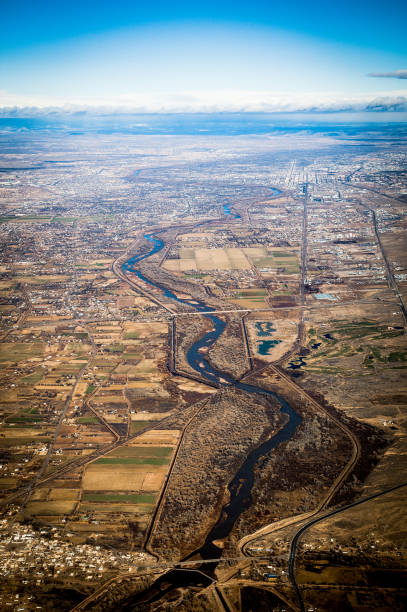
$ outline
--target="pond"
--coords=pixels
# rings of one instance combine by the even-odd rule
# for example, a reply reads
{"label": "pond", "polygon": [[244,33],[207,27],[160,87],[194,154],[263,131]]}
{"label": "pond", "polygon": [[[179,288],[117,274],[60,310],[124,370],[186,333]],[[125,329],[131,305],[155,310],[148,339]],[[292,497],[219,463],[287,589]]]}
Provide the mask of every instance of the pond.
{"label": "pond", "polygon": [[281,342],[280,340],[263,340],[258,342],[258,346],[257,350],[260,355],[268,355],[270,350],[275,346]]}
{"label": "pond", "polygon": [[275,329],[273,322],[263,321],[256,321],[255,326],[256,331],[258,336],[268,336],[272,335],[272,333],[276,331],[276,327]]}

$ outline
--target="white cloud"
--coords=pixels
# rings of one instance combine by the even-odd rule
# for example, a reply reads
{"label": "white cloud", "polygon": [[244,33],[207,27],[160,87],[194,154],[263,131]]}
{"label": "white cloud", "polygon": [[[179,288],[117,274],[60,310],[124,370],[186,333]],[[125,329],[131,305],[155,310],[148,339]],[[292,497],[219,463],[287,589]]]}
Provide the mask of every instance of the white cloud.
{"label": "white cloud", "polygon": [[88,115],[113,114],[162,113],[182,113],[251,112],[310,112],[407,111],[407,91],[392,91],[382,95],[376,93],[345,96],[334,94],[318,93],[296,94],[266,91],[201,91],[173,93],[138,93],[112,97],[61,99],[47,97],[15,95],[5,92],[0,92],[0,116],[49,116],[57,114],[72,115],[79,113]]}
{"label": "white cloud", "polygon": [[370,73],[366,76],[373,77],[388,78],[407,79],[407,70],[395,70],[397,71],[384,72]]}

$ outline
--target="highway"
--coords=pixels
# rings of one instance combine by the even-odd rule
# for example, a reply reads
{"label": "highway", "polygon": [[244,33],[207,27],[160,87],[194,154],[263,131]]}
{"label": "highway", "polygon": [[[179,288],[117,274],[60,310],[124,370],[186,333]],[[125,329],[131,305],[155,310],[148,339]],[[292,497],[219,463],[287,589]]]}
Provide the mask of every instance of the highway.
{"label": "highway", "polygon": [[403,298],[399,291],[398,286],[396,281],[390,264],[383,246],[378,228],[376,212],[372,209],[369,209],[372,215],[374,229],[378,244],[386,267],[389,284],[395,293],[398,299],[400,306],[401,311],[404,319],[404,324],[407,328],[407,311],[404,303]]}
{"label": "highway", "polygon": [[[359,200],[358,205],[371,213],[374,232],[385,266],[389,285],[394,292],[399,303],[404,321],[405,332],[407,333],[407,310],[402,295],[401,295],[389,261],[382,242],[378,226],[376,211],[372,208],[368,206]],[[383,197],[398,201],[406,205],[406,202],[397,198],[382,193],[369,188],[360,186],[356,184],[341,183],[349,187],[361,190],[372,192]]]}

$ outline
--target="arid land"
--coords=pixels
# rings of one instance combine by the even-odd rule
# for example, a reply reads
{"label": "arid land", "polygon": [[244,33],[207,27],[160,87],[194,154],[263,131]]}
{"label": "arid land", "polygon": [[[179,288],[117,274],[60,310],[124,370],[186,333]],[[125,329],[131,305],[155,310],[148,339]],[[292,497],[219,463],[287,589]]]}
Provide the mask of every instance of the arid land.
{"label": "arid land", "polygon": [[56,137],[40,132],[2,134],[1,160],[0,275],[1,482],[0,556],[3,569],[1,608],[13,610],[159,610],[247,612],[251,610],[403,610],[406,573],[406,402],[407,191],[404,138],[391,133],[273,134],[267,137],[177,136],[155,137],[126,134],[66,134]]}

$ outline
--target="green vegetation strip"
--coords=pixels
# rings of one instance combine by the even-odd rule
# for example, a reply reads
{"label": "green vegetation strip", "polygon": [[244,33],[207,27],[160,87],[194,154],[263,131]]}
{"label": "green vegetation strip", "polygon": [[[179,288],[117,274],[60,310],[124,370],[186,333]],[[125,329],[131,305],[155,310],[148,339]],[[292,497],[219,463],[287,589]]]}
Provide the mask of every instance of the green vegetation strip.
{"label": "green vegetation strip", "polygon": [[83,424],[97,424],[99,423],[99,419],[97,417],[91,416],[85,417],[87,416],[83,417],[79,417],[77,420],[78,423]]}
{"label": "green vegetation strip", "polygon": [[41,416],[31,415],[26,415],[22,416],[8,417],[7,420],[8,423],[21,423],[32,422],[43,421],[45,417]]}
{"label": "green vegetation strip", "polygon": [[391,362],[403,361],[407,361],[407,352],[405,351],[398,351],[396,352],[391,352],[388,357],[388,361]]}
{"label": "green vegetation strip", "polygon": [[146,464],[153,465],[164,465],[168,464],[168,458],[150,457],[105,457],[101,458],[94,462],[94,464],[127,464],[142,465]]}
{"label": "green vegetation strip", "polygon": [[35,216],[30,216],[18,217],[13,215],[11,216],[5,216],[0,218],[0,223],[13,222],[25,222],[29,221],[42,222],[49,222],[52,218],[48,216],[47,217]]}
{"label": "green vegetation strip", "polygon": [[263,297],[249,296],[246,297],[238,296],[234,299],[243,300],[249,300],[253,302],[260,302],[264,303],[264,299]]}
{"label": "green vegetation strip", "polygon": [[124,351],[126,347],[122,344],[118,343],[113,343],[110,345],[105,347],[107,351],[115,353],[120,353]]}
{"label": "green vegetation strip", "polygon": [[110,453],[109,457],[167,457],[172,454],[173,448],[171,447],[160,447],[148,446],[144,447],[138,446],[132,447],[120,447],[111,453]]}
{"label": "green vegetation strip", "polygon": [[44,377],[44,373],[42,372],[35,372],[23,378],[21,381],[23,384],[27,384],[31,385],[36,384]]}
{"label": "green vegetation strip", "polygon": [[256,267],[276,267],[276,263],[273,257],[263,257],[261,258],[254,258],[253,261]]}
{"label": "green vegetation strip", "polygon": [[85,493],[83,496],[83,501],[98,502],[110,502],[133,503],[145,503],[150,504],[155,503],[156,497],[155,495],[139,494],[130,494],[126,495],[114,494],[97,494]]}
{"label": "green vegetation strip", "polygon": [[124,337],[126,338],[124,339],[138,339],[140,334],[138,333],[140,332],[127,332]]}
{"label": "green vegetation strip", "polygon": [[149,426],[152,426],[158,422],[156,421],[135,421],[131,422],[131,433],[135,433]]}
{"label": "green vegetation strip", "polygon": [[267,295],[267,291],[264,289],[252,290],[247,290],[241,291],[236,295],[244,297],[259,296],[263,296]]}
{"label": "green vegetation strip", "polygon": [[0,348],[0,362],[5,362],[9,361],[16,362],[30,358],[35,357],[43,353],[44,345],[40,342],[32,342],[28,343],[3,343]]}

